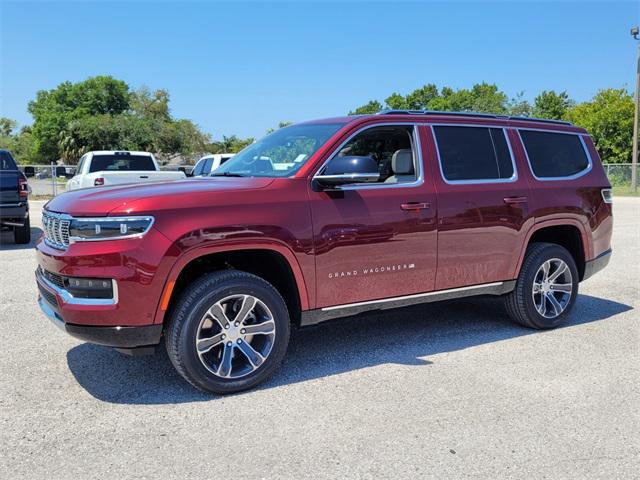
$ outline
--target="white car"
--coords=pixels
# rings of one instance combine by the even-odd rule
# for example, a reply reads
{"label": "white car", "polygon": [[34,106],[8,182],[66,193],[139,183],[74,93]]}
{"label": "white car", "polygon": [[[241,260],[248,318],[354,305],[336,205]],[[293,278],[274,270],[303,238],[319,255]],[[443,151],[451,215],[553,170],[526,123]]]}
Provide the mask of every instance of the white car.
{"label": "white car", "polygon": [[201,158],[196,164],[190,176],[199,177],[206,176],[210,175],[213,171],[219,167],[224,163],[236,154],[230,153],[223,153],[219,154],[215,154],[207,155]]}
{"label": "white car", "polygon": [[175,180],[183,179],[187,176],[181,171],[161,171],[153,155],[147,152],[131,151],[92,151],[82,156],[77,167],[75,176],[67,182],[67,190],[72,190],[90,187]]}

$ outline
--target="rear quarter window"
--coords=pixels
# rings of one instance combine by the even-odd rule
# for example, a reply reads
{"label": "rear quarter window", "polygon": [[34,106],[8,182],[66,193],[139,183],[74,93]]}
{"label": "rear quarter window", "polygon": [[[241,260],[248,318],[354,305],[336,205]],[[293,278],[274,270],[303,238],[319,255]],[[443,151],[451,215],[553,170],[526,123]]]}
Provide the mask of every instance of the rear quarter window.
{"label": "rear quarter window", "polygon": [[555,178],[570,177],[586,170],[589,166],[589,160],[583,144],[578,134],[557,133],[531,130],[519,130],[533,173],[537,178]]}
{"label": "rear quarter window", "polygon": [[13,170],[17,170],[17,167],[12,157],[8,152],[4,151],[0,151],[0,171]]}

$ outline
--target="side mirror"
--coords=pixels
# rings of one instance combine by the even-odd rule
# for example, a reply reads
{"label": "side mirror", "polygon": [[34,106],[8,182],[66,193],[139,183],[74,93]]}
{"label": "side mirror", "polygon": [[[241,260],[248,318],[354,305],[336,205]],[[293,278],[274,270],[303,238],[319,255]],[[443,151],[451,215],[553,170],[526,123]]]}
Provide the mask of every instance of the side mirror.
{"label": "side mirror", "polygon": [[344,156],[333,158],[321,173],[313,178],[315,183],[322,188],[334,188],[343,185],[361,183],[374,183],[378,181],[380,177],[377,163],[370,156]]}

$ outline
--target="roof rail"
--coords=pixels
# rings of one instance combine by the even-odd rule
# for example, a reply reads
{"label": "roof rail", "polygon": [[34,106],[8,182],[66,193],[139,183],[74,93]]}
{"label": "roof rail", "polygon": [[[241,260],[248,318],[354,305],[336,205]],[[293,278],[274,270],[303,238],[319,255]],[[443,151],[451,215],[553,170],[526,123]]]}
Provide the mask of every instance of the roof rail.
{"label": "roof rail", "polygon": [[567,125],[572,125],[572,123],[567,121],[550,119],[545,119],[530,117],[516,116],[471,112],[453,112],[430,110],[411,110],[389,109],[387,110],[382,110],[376,114],[381,115],[402,114],[417,115],[434,115],[453,116],[470,117],[491,118],[507,120],[515,120],[548,123]]}

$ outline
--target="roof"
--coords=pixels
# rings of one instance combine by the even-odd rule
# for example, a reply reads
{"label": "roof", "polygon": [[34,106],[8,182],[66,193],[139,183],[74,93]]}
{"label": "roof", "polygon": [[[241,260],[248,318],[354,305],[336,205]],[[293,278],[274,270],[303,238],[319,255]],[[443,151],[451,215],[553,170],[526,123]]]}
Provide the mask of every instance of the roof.
{"label": "roof", "polygon": [[452,112],[421,110],[384,110],[375,114],[355,115],[312,120],[303,124],[363,124],[374,120],[378,122],[398,122],[435,123],[439,122],[455,124],[464,123],[481,125],[486,124],[508,127],[536,129],[546,129],[577,133],[586,133],[586,130],[567,121],[547,119],[472,112]]}

